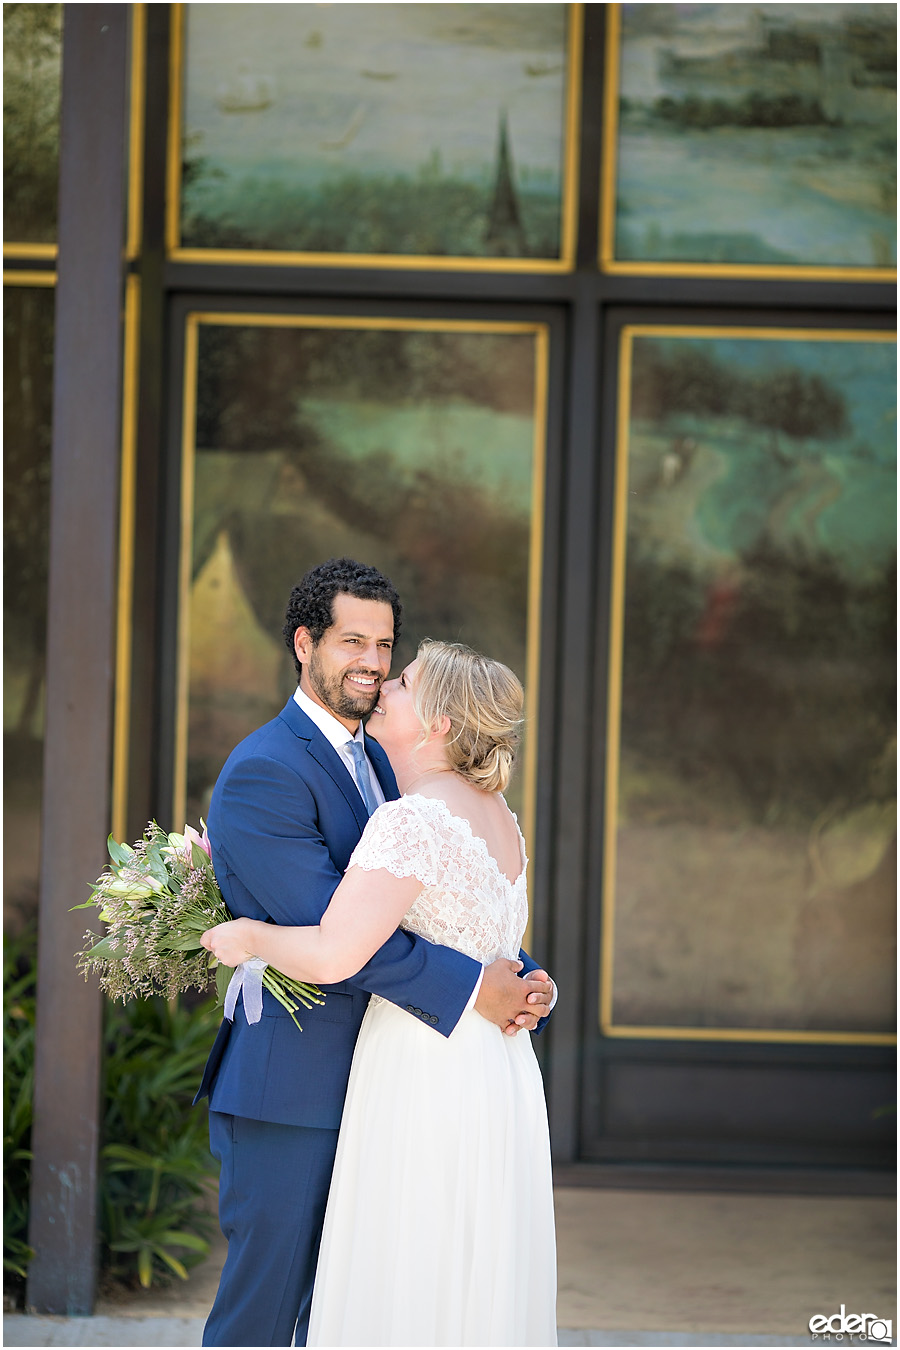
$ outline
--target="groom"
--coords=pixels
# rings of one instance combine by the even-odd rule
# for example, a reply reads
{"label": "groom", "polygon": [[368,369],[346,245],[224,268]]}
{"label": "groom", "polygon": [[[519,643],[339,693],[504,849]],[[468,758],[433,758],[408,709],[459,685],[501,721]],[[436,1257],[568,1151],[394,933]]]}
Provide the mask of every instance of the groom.
{"label": "groom", "polygon": [[[195,1100],[209,1095],[211,1149],[221,1163],[220,1220],[229,1250],[202,1344],[209,1346],[276,1346],[305,1345],[319,1242],[353,1050],[370,992],[393,1002],[446,1037],[471,1005],[510,1034],[536,1027],[549,1010],[552,987],[548,976],[521,952],[522,978],[515,963],[501,959],[486,968],[459,952],[398,929],[353,980],[327,987],[325,1003],[302,1014],[302,1034],[281,1006],[265,993],[262,1019],[248,1026],[240,1000],[232,1022],[223,1021]],[[399,794],[387,756],[363,731],[361,719],[372,710],[389,669],[402,614],[399,597],[389,580],[375,569],[342,557],[312,568],[292,591],[283,632],[297,669],[299,687],[280,714],[235,747],[219,776],[211,802],[208,826],[216,875],[230,913],[291,925],[317,925],[374,808]]]}

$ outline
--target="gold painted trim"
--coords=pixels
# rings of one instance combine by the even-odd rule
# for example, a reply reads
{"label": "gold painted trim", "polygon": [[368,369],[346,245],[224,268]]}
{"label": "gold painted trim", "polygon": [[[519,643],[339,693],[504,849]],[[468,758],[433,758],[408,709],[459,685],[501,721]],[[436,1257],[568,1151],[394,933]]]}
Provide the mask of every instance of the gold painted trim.
{"label": "gold painted trim", "polygon": [[517,321],[415,318],[407,317],[298,314],[249,313],[206,311],[196,311],[187,316],[202,323],[232,326],[320,328],[326,327],[351,330],[438,331],[513,333],[535,332],[545,326],[535,321]]}
{"label": "gold painted trim", "polygon": [[621,707],[628,488],[628,460],[633,342],[635,337],[740,338],[789,341],[794,340],[875,342],[896,342],[896,331],[788,328],[670,324],[636,324],[623,326],[620,335],[619,357],[610,625],[608,675],[607,737],[600,969],[599,1021],[602,1035],[612,1038],[734,1042],[869,1045],[896,1045],[897,1036],[889,1033],[864,1033],[752,1028],[705,1028],[655,1025],[641,1026],[613,1023],[613,1004],[616,864],[617,860],[618,796],[621,741]]}
{"label": "gold painted trim", "polygon": [[129,172],[127,213],[126,258],[131,261],[137,258],[141,249],[143,190],[143,173],[146,81],[146,34],[147,22],[146,3],[134,3],[132,9],[129,134]]}
{"label": "gold painted trim", "polygon": [[136,467],[139,378],[139,337],[141,294],[139,278],[133,274],[126,277],[124,312],[121,455],[119,515],[119,539],[113,740],[111,829],[115,839],[124,840],[127,828],[128,784],[133,626],[133,584],[136,507]]}
{"label": "gold painted trim", "polygon": [[618,56],[621,36],[621,6],[611,2],[607,6],[604,63],[603,119],[602,129],[599,264],[601,271],[608,271],[614,259],[615,210],[618,168],[617,156],[618,136],[619,68]]}
{"label": "gold painted trim", "polygon": [[53,271],[36,271],[12,269],[3,269],[3,284],[17,286],[53,287],[57,284],[57,273]]}
{"label": "gold painted trim", "polygon": [[183,98],[182,82],[184,63],[184,3],[174,3],[170,7],[169,102],[167,141],[165,223],[165,246],[167,255],[174,256],[180,245],[180,209],[182,168],[181,133]]}
{"label": "gold painted trim", "polygon": [[583,92],[582,85],[584,34],[584,3],[569,4],[569,28],[567,38],[568,52],[564,135],[563,174],[562,191],[559,270],[572,271],[575,266],[577,239],[580,137]]}
{"label": "gold painted trim", "polygon": [[195,442],[199,328],[205,317],[201,314],[189,313],[186,318],[182,431],[181,495],[180,508],[181,513],[176,662],[175,743],[173,794],[173,821],[180,822],[185,818],[190,670],[191,589],[195,460]]}
{"label": "gold painted trim", "polygon": [[731,264],[622,260],[615,258],[615,213],[618,172],[618,127],[620,54],[621,48],[621,3],[609,3],[607,9],[600,218],[600,234],[598,256],[600,269],[608,274],[658,277],[816,280],[897,283],[897,267],[855,267],[844,265],[766,264]]}
{"label": "gold painted trim", "polygon": [[56,259],[58,252],[58,247],[57,243],[34,244],[10,242],[3,244],[3,257],[11,259]]}
{"label": "gold painted trim", "polygon": [[621,1025],[602,1028],[605,1036],[622,1039],[650,1039],[696,1041],[718,1041],[756,1043],[791,1043],[869,1045],[896,1045],[897,1036],[889,1033],[863,1033],[777,1030],[670,1027],[641,1027]]}
{"label": "gold painted trim", "polygon": [[549,377],[549,329],[547,323],[529,321],[425,319],[395,317],[195,311],[186,316],[182,432],[181,503],[175,706],[175,748],[173,778],[173,818],[176,824],[184,819],[186,796],[189,698],[190,593],[192,568],[196,406],[200,325],[356,330],[530,334],[535,338],[535,379],[531,514],[526,629],[526,720],[529,730],[523,764],[523,833],[529,858],[534,851],[537,779],[541,598],[542,585]]}
{"label": "gold painted trim", "polygon": [[878,329],[838,329],[755,326],[748,324],[738,325],[636,324],[624,326],[621,333],[644,337],[721,338],[750,338],[764,340],[784,340],[863,342],[896,342],[896,330]]}
{"label": "gold painted trim", "polygon": [[560,257],[547,259],[314,252],[279,250],[196,248],[181,246],[180,214],[181,196],[181,130],[184,98],[185,4],[177,3],[171,5],[170,82],[167,166],[166,249],[170,261],[185,263],[387,269],[506,273],[568,273],[574,269],[577,228],[578,162],[580,122],[584,3],[568,4],[566,97],[563,124],[563,173],[560,206]]}
{"label": "gold painted trim", "polygon": [[[528,581],[527,586],[528,601],[526,635],[525,703],[524,714],[527,731],[522,767],[523,795],[522,831],[529,860],[533,857],[536,844],[539,712],[542,588],[545,523],[545,490],[547,454],[550,344],[548,325],[535,325],[535,381]],[[530,946],[533,922],[533,910],[530,904],[523,945],[526,949]]]}
{"label": "gold painted trim", "polygon": [[627,532],[628,454],[628,425],[632,364],[632,329],[623,332],[619,359],[613,531],[612,546],[613,551],[608,674],[607,759],[606,765],[602,909],[601,935],[600,1022],[604,1034],[609,1034],[612,1023],[613,966],[615,923],[614,909],[617,850],[619,760],[620,753],[622,672],[624,633],[624,585]]}
{"label": "gold painted trim", "polygon": [[471,257],[441,257],[397,254],[379,255],[332,253],[267,252],[248,250],[205,249],[175,247],[169,254],[170,261],[184,263],[355,268],[503,273],[565,273],[572,270],[572,264],[564,260],[514,259]]}

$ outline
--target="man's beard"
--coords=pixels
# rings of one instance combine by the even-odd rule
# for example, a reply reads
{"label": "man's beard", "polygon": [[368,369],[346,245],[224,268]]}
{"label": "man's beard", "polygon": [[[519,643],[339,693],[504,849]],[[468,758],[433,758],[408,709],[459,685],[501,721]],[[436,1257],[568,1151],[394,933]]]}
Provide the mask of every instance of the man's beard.
{"label": "man's beard", "polygon": [[308,665],[308,673],[311,687],[329,710],[340,718],[357,719],[368,715],[372,710],[379,696],[381,680],[376,676],[376,683],[372,690],[368,692],[361,690],[351,695],[343,681],[346,674],[364,672],[347,672],[329,677],[324,670],[314,646]]}

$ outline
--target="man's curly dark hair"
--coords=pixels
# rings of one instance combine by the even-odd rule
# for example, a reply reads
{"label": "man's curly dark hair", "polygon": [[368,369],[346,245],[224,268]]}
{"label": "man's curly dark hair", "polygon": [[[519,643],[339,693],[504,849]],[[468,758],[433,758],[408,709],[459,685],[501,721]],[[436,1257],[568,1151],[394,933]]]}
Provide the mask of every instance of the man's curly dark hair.
{"label": "man's curly dark hair", "polygon": [[392,607],[394,622],[394,643],[398,640],[401,627],[402,608],[398,592],[388,578],[378,570],[349,558],[345,557],[326,561],[309,570],[292,590],[282,631],[286,644],[294,659],[298,681],[303,669],[294,650],[294,635],[299,626],[307,627],[315,645],[319,642],[326,631],[334,622],[333,601],[338,594],[346,594],[362,599],[384,602]]}

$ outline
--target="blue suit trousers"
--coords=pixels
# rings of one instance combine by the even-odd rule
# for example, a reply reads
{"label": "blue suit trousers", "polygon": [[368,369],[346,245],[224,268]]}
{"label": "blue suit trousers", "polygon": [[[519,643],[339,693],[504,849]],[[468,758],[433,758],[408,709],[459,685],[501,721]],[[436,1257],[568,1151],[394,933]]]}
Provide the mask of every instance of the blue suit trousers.
{"label": "blue suit trousers", "polygon": [[211,1150],[221,1163],[219,1210],[222,1231],[228,1240],[228,1253],[218,1293],[204,1330],[203,1346],[237,1347],[305,1345],[318,1252],[339,1130],[284,1125],[209,1111]]}

